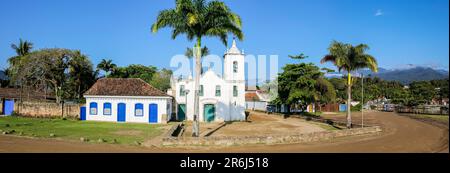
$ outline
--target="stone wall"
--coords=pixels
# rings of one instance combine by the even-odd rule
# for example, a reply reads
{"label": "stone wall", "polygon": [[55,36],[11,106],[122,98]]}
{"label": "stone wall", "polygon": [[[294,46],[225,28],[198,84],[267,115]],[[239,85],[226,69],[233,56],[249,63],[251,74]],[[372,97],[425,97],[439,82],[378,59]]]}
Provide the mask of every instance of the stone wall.
{"label": "stone wall", "polygon": [[167,137],[163,138],[163,145],[168,146],[196,146],[209,145],[230,146],[235,145],[258,144],[265,144],[269,145],[274,144],[286,144],[295,143],[312,142],[332,139],[347,136],[351,136],[369,134],[374,134],[378,133],[382,131],[379,126],[370,127],[353,129],[319,132],[298,134],[294,135],[275,135],[253,136],[237,136],[201,137],[197,138],[193,137]]}
{"label": "stone wall", "polygon": [[15,102],[14,107],[14,112],[22,116],[33,117],[57,118],[56,117],[74,118],[78,119],[80,116],[80,104],[61,104],[46,102]]}

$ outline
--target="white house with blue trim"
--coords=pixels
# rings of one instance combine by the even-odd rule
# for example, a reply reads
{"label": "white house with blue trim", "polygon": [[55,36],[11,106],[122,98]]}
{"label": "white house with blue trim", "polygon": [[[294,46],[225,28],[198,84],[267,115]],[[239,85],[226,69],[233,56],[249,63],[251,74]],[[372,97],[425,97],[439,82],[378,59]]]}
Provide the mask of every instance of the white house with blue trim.
{"label": "white house with blue trim", "polygon": [[[232,47],[227,50],[224,56],[223,71],[223,76],[218,75],[214,71],[210,69],[203,73],[200,78],[199,107],[199,121],[204,122],[242,121],[245,121],[245,60],[244,53],[239,50],[236,45],[236,43],[233,39]],[[168,93],[174,97],[175,101],[177,120],[182,121],[186,120],[191,121],[194,119],[194,91],[195,81],[191,77],[186,79],[177,79],[176,77],[172,79],[171,88]]]}
{"label": "white house with blue trim", "polygon": [[161,91],[155,88],[141,79],[129,78],[104,78],[98,80],[89,90],[84,93],[84,96],[86,100],[86,113],[85,120],[98,121],[121,122],[148,123],[166,123],[169,119],[172,112],[172,97]]}

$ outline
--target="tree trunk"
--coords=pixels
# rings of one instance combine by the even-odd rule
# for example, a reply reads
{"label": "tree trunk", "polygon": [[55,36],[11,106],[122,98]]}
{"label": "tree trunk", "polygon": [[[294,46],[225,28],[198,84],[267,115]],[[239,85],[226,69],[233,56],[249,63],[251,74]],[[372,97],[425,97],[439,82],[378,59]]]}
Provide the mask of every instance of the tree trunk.
{"label": "tree trunk", "polygon": [[59,91],[57,86],[55,86],[55,95],[56,103],[60,104],[58,103],[60,103]]}
{"label": "tree trunk", "polygon": [[352,126],[351,109],[351,75],[349,71],[348,73],[348,77],[347,94],[348,98],[347,99],[347,128],[351,128]]}
{"label": "tree trunk", "polygon": [[193,135],[194,137],[198,137],[199,135],[199,96],[198,94],[200,86],[201,68],[201,37],[197,38],[197,44],[194,48],[195,58],[195,65],[196,63],[195,72],[195,77],[194,96],[194,116],[193,131]]}

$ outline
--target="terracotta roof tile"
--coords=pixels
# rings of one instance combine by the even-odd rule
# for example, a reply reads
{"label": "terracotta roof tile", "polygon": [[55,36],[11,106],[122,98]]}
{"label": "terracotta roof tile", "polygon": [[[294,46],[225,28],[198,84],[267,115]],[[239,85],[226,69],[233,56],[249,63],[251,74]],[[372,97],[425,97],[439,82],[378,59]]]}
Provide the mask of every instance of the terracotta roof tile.
{"label": "terracotta roof tile", "polygon": [[138,78],[102,78],[97,81],[89,90],[84,93],[84,95],[92,95],[113,96],[170,96],[165,93],[157,89],[149,84],[143,80]]}
{"label": "terracotta roof tile", "polygon": [[245,100],[248,101],[260,101],[260,100],[257,94],[253,92],[249,92],[251,93],[246,93],[245,96]]}

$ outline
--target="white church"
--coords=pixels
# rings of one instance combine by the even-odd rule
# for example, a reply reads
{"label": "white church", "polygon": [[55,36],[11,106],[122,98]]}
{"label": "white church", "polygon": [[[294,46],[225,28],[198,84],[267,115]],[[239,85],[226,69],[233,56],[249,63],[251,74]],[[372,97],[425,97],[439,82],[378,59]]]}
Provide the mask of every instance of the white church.
{"label": "white church", "polygon": [[[199,121],[202,122],[245,121],[245,74],[244,53],[237,48],[235,40],[233,40],[232,47],[227,50],[224,56],[223,76],[216,74],[213,70],[209,69],[201,75],[200,81],[199,102]],[[194,88],[195,80],[191,77],[184,79],[178,79],[172,78],[172,89],[168,89],[168,94],[173,96],[175,100],[175,105],[176,119],[180,121],[189,120],[187,121],[192,121],[194,116]]]}

